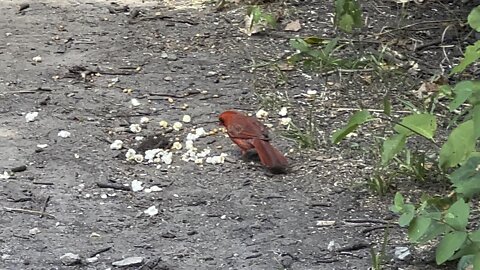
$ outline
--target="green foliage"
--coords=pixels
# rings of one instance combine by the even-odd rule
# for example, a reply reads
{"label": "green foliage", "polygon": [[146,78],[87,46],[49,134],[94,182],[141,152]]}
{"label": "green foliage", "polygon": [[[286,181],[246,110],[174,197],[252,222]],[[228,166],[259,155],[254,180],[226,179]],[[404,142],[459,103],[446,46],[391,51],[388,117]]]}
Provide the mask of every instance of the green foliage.
{"label": "green foliage", "polygon": [[332,136],[332,142],[334,143],[338,143],[362,124],[363,124],[368,121],[371,117],[370,113],[366,110],[356,112],[350,119],[346,126],[343,128],[335,132]]}
{"label": "green foliage", "polygon": [[353,28],[359,28],[363,25],[362,20],[362,15],[361,8],[357,0],[335,0],[335,24],[343,31],[348,32],[352,32]]}
{"label": "green foliage", "polygon": [[472,10],[468,16],[467,20],[471,28],[473,28],[475,31],[480,32],[480,6],[478,6]]}

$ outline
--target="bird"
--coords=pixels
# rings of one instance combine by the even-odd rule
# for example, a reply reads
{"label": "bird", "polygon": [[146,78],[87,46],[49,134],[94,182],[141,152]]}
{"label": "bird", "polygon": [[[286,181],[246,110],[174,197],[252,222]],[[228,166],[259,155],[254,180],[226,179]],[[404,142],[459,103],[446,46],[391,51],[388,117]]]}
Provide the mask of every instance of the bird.
{"label": "bird", "polygon": [[220,125],[224,126],[230,139],[241,149],[243,158],[246,158],[253,150],[257,153],[261,163],[274,174],[286,173],[288,165],[288,161],[286,157],[270,143],[271,137],[270,139],[267,127],[255,118],[234,110],[228,110],[221,113],[219,116]]}

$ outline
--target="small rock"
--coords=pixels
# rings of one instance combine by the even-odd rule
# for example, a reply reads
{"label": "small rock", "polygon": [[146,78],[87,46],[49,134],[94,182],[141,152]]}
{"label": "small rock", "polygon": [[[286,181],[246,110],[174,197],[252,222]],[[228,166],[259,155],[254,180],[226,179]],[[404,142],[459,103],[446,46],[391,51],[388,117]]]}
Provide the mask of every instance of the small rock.
{"label": "small rock", "polygon": [[38,115],[38,112],[30,112],[26,114],[25,117],[26,122],[33,122]]}
{"label": "small rock", "polygon": [[58,136],[63,138],[67,138],[71,136],[71,133],[67,131],[63,130],[62,130],[58,132]]}
{"label": "small rock", "polygon": [[98,261],[98,256],[94,256],[96,257],[93,257],[85,259],[86,262],[89,263],[93,263],[97,261]]}
{"label": "small rock", "polygon": [[42,62],[42,57],[40,56],[36,56],[32,58],[33,61],[38,63],[41,62]]}
{"label": "small rock", "polygon": [[80,263],[81,261],[80,255],[71,253],[66,253],[60,257],[60,259],[64,265],[69,266],[75,265]]}
{"label": "small rock", "polygon": [[172,61],[176,61],[178,59],[177,55],[173,54],[169,54],[168,56],[167,54],[167,60]]}
{"label": "small rock", "polygon": [[174,79],[170,76],[167,76],[163,78],[165,79],[163,80],[167,81],[171,81]]}
{"label": "small rock", "polygon": [[149,207],[146,211],[145,209],[144,213],[150,216],[153,216],[158,214],[158,208],[157,210],[156,206],[153,206]]}
{"label": "small rock", "polygon": [[129,257],[122,260],[113,262],[112,265],[115,266],[122,267],[127,266],[131,266],[138,265],[142,263],[144,259],[143,257]]}

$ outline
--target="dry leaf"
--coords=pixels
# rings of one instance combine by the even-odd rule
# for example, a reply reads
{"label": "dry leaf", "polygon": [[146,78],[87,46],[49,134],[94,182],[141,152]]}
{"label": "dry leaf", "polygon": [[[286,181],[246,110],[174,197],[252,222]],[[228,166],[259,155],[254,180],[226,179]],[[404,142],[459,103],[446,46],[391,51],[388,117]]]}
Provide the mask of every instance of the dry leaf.
{"label": "dry leaf", "polygon": [[284,30],[287,31],[292,31],[296,32],[300,30],[301,28],[300,21],[298,20],[294,20],[296,21],[292,21],[287,24]]}

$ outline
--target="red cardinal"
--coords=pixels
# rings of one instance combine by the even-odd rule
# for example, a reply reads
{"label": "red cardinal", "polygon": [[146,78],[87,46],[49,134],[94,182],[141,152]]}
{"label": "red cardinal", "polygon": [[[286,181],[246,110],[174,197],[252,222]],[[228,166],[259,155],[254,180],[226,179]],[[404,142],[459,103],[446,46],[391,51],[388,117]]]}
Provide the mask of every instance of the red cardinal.
{"label": "red cardinal", "polygon": [[249,151],[253,149],[256,150],[262,164],[266,167],[273,173],[285,173],[288,165],[288,161],[285,156],[270,144],[270,140],[267,128],[254,117],[247,116],[239,112],[231,110],[227,110],[219,115],[219,119],[222,125],[227,129],[227,133],[232,141],[241,148],[243,156],[247,155]]}

